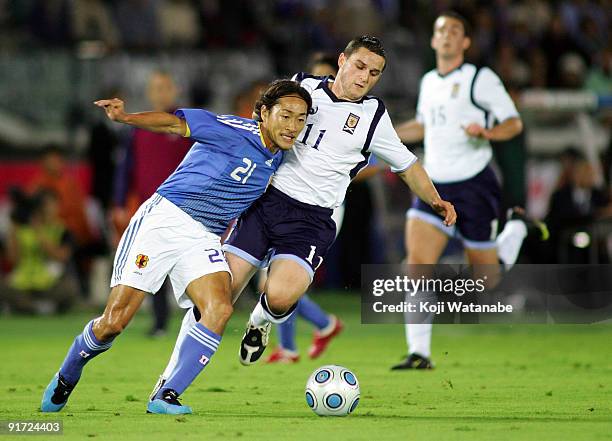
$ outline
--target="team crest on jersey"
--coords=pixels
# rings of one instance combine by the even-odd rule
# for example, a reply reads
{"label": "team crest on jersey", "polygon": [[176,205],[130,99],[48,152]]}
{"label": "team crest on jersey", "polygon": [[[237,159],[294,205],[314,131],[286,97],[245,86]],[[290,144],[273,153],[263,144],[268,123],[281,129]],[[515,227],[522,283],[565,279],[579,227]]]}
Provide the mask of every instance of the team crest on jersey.
{"label": "team crest on jersey", "polygon": [[141,269],[146,267],[148,263],[149,259],[148,255],[138,254],[135,262],[136,266]]}
{"label": "team crest on jersey", "polygon": [[343,130],[344,131],[352,135],[354,133],[360,119],[360,117],[352,113],[350,113],[344,125]]}
{"label": "team crest on jersey", "polygon": [[460,88],[460,84],[458,83],[454,83],[452,87],[451,94],[451,98],[457,98],[459,93]]}

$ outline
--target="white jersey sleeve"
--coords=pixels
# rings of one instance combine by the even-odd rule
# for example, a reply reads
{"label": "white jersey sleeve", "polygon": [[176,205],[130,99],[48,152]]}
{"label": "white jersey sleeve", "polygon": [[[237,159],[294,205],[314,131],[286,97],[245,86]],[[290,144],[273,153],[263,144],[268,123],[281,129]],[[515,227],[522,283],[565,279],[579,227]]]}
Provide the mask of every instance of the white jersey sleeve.
{"label": "white jersey sleeve", "polygon": [[379,122],[373,130],[370,147],[367,151],[371,152],[388,164],[392,172],[397,173],[403,172],[416,162],[417,158],[413,153],[409,151],[399,138],[393,126],[388,112],[384,110]]}
{"label": "white jersey sleeve", "polygon": [[483,67],[478,71],[474,86],[473,94],[474,101],[477,106],[483,107],[486,111],[491,112],[494,117],[497,121],[502,122],[513,117],[519,117],[517,110],[511,98],[505,88],[500,78],[489,68]]}

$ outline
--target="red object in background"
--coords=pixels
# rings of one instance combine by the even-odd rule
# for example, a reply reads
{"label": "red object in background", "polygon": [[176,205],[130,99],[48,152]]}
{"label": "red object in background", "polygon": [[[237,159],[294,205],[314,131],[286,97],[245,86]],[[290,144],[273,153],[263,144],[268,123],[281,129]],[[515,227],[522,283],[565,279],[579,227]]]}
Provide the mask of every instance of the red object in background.
{"label": "red object in background", "polygon": [[[0,200],[5,200],[8,196],[8,192],[11,187],[28,188],[36,176],[40,175],[42,169],[39,162],[35,160],[21,161],[0,161]],[[92,174],[90,165],[83,161],[78,161],[67,164],[67,170],[78,184],[82,192],[88,195],[91,191],[91,180]]]}

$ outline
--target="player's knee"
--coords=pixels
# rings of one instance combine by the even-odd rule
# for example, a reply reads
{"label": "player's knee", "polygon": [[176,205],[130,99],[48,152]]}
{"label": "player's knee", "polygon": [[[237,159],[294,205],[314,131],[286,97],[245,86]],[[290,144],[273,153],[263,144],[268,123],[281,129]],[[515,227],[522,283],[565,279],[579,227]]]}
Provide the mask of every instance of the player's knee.
{"label": "player's knee", "polygon": [[286,313],[296,302],[293,298],[288,298],[285,296],[277,295],[273,292],[271,293],[267,292],[266,295],[267,304],[271,312],[276,315],[280,315]]}

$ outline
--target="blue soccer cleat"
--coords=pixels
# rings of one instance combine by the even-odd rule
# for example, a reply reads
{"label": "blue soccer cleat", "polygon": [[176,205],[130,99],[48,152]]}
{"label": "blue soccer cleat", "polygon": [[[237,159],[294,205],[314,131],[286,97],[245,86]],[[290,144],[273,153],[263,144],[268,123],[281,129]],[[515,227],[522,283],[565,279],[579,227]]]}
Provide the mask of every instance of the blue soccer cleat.
{"label": "blue soccer cleat", "polygon": [[51,380],[44,392],[41,404],[41,412],[58,412],[65,406],[69,397],[73,390],[75,385],[70,385],[58,371]]}
{"label": "blue soccer cleat", "polygon": [[178,399],[178,395],[173,389],[167,389],[163,391],[161,398],[157,398],[150,401],[147,406],[147,413],[160,414],[170,414],[174,415],[181,414],[191,414],[192,410],[190,406],[181,405]]}

